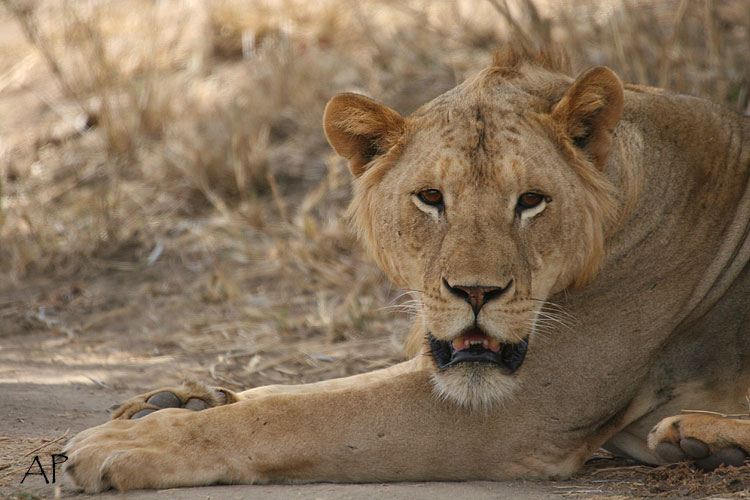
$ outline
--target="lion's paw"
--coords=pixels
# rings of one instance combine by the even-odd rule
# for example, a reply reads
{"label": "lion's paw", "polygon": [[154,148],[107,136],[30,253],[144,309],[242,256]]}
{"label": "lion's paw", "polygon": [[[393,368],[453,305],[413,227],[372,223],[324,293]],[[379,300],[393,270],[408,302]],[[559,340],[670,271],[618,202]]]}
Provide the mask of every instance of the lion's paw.
{"label": "lion's paw", "polygon": [[747,439],[750,422],[730,419],[718,416],[699,414],[671,416],[662,420],[649,432],[648,445],[666,463],[691,460],[701,469],[712,470],[721,465],[742,466],[747,458]]}
{"label": "lion's paw", "polygon": [[131,419],[137,419],[159,410],[169,408],[181,408],[196,411],[218,406],[234,403],[240,400],[239,396],[232,391],[226,389],[209,387],[203,384],[190,381],[177,387],[165,388],[160,389],[136,396],[122,403],[112,406],[110,410],[112,420]]}
{"label": "lion's paw", "polygon": [[166,410],[151,418],[140,420],[113,420],[99,426],[82,431],[71,439],[62,451],[68,458],[62,469],[85,491],[92,493],[112,488],[123,490],[128,489],[169,487],[178,484],[190,484],[189,470],[180,466],[180,461],[185,461],[184,438],[179,431],[188,431],[191,426],[185,419],[191,412]]}

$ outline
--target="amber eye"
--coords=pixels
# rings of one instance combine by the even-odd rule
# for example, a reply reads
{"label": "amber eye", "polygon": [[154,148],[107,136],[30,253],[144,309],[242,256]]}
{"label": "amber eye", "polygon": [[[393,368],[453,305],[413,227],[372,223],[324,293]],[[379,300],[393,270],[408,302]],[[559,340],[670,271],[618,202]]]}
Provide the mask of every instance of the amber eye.
{"label": "amber eye", "polygon": [[438,206],[442,205],[443,201],[443,197],[441,192],[437,190],[433,189],[429,189],[421,191],[417,194],[420,200],[426,204],[434,206]]}
{"label": "amber eye", "polygon": [[542,195],[537,193],[529,192],[530,193],[525,193],[520,196],[517,203],[517,208],[521,210],[531,209],[537,206],[545,200],[545,197]]}

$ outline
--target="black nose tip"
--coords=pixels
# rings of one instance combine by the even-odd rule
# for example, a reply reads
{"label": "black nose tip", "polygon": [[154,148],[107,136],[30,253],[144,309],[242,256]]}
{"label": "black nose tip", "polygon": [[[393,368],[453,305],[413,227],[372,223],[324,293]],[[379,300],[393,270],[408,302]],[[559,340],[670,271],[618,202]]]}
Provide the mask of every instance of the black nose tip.
{"label": "black nose tip", "polygon": [[443,283],[451,293],[465,300],[470,304],[475,315],[477,315],[483,306],[488,302],[502,295],[505,291],[509,289],[512,283],[512,280],[506,285],[502,287],[498,286],[480,286],[450,285],[443,277]]}

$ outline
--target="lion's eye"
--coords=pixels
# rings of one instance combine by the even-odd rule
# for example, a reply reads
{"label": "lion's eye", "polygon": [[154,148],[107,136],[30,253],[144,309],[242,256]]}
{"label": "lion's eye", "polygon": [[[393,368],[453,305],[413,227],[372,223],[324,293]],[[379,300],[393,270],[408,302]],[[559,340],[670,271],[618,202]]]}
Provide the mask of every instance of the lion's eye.
{"label": "lion's eye", "polygon": [[541,204],[546,198],[542,195],[537,193],[529,192],[521,195],[518,200],[517,204],[518,210],[525,210],[534,208]]}
{"label": "lion's eye", "polygon": [[443,204],[443,197],[441,192],[437,190],[433,189],[429,189],[420,191],[417,195],[420,200],[421,201],[428,205],[439,206]]}

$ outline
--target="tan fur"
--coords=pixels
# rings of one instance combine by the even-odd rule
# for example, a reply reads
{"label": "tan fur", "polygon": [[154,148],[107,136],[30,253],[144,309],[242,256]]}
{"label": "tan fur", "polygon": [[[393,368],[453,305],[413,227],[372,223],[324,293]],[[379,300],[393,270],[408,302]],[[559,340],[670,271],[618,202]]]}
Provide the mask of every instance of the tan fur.
{"label": "tan fur", "polygon": [[[68,444],[66,469],[85,490],[175,487],[219,482],[455,480],[569,476],[599,445],[648,463],[662,463],[658,445],[690,437],[706,442],[712,450],[728,446],[750,449],[746,423],[721,424],[720,430],[694,415],[679,416],[681,435],[674,434],[674,420],[666,420],[647,438],[653,425],[690,407],[732,413],[750,382],[750,320],[746,301],[750,290],[750,121],[706,101],[649,88],[626,86],[607,68],[592,68],[575,79],[564,74],[565,56],[512,46],[495,55],[494,65],[406,117],[370,99],[350,93],[332,98],[325,112],[324,127],[332,147],[351,162],[355,192],[349,213],[355,228],[379,265],[395,283],[411,292],[419,305],[408,346],[418,354],[409,362],[369,374],[303,386],[260,388],[229,397],[230,402],[204,411],[162,410],[137,420],[125,420],[148,405],[149,394],[130,400],[114,421],[81,433]],[[494,339],[507,344],[529,338],[527,358],[514,375],[488,363],[465,363],[438,370],[426,339],[428,335],[450,342],[475,323]],[[447,287],[473,287],[505,290],[477,311]],[[546,195],[532,211],[518,208],[519,196],[528,192]],[[180,401],[212,391],[193,386],[173,389]],[[418,193],[439,189],[444,205],[424,204]]]}
{"label": "tan fur", "polygon": [[747,448],[750,443],[750,420],[741,420],[712,415],[696,413],[697,414],[680,415],[663,419],[652,431],[648,437],[648,443],[651,448],[655,448],[659,443],[668,442],[678,444],[682,440],[690,437],[699,439],[709,444],[710,451],[714,452],[727,447],[738,446]]}

